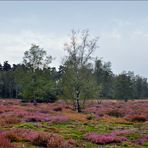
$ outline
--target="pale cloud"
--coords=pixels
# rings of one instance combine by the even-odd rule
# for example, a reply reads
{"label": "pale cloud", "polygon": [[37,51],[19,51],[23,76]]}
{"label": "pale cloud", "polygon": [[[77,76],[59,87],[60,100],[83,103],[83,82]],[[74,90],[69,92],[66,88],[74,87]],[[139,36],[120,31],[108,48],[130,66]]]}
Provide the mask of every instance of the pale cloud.
{"label": "pale cloud", "polygon": [[103,32],[101,33],[101,37],[109,38],[114,39],[120,39],[122,34],[118,31],[120,30],[114,29],[112,30],[107,32]]}
{"label": "pale cloud", "polygon": [[126,20],[124,20],[115,18],[111,20],[113,21],[112,22],[117,25],[115,26],[117,27],[122,27],[129,26],[133,25],[133,22]]}
{"label": "pale cloud", "polygon": [[64,56],[64,53],[63,46],[66,40],[66,37],[54,34],[45,34],[39,32],[25,31],[25,30],[18,33],[11,33],[0,34],[0,49],[1,57],[0,62],[7,60],[11,63],[20,63],[22,60],[23,55],[25,51],[29,49],[31,46],[31,44],[36,44],[45,49],[49,55],[53,55],[52,56],[57,59],[53,61],[53,65],[55,66],[59,65],[61,56]]}
{"label": "pale cloud", "polygon": [[122,27],[117,25],[116,27],[116,25],[110,29],[111,30],[105,32],[105,31],[101,33],[100,42],[100,50],[99,48],[96,54],[101,56],[106,61],[111,61],[113,70],[115,73],[119,73],[124,70],[128,70],[135,71],[136,74],[141,74],[139,73],[143,72],[143,75],[147,77],[148,72],[146,71],[147,63],[148,65],[147,59],[148,51],[147,46],[148,48],[148,32],[147,28],[142,26],[147,26],[141,22],[135,26],[135,25],[134,21],[133,24],[129,22],[130,26],[124,24],[128,24],[127,23],[123,23]]}
{"label": "pale cloud", "polygon": [[[146,68],[148,64],[147,59],[148,51],[147,46],[148,48],[148,21],[143,19],[139,22],[126,21],[118,19],[115,19],[111,25],[110,24],[106,25],[102,32],[101,28],[99,28],[98,33],[91,34],[91,29],[90,32],[91,36],[97,35],[101,38],[98,43],[99,47],[95,53],[96,56],[101,57],[106,61],[111,61],[113,70],[116,74],[124,70],[130,70],[135,71],[136,75],[141,73],[145,76],[147,76],[148,72]],[[3,62],[4,60],[8,60],[12,63],[21,63],[24,51],[29,49],[32,43],[40,45],[40,47],[44,48],[49,54],[56,58],[51,65],[58,67],[59,64],[61,64],[62,57],[66,56],[65,55],[65,51],[63,50],[63,46],[66,41],[69,41],[69,37],[67,33],[63,34],[53,33],[48,33],[37,31],[31,31],[25,29],[19,32],[9,33],[10,32],[0,34],[0,49],[1,57],[0,62]]]}
{"label": "pale cloud", "polygon": [[148,33],[147,34],[146,32],[145,37],[148,37]]}

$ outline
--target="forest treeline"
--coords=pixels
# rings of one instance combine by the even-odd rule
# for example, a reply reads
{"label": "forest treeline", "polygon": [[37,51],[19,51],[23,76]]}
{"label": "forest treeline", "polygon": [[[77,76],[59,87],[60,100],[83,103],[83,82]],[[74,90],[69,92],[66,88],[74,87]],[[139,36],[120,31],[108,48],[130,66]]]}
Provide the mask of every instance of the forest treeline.
{"label": "forest treeline", "polygon": [[129,71],[128,72],[124,71],[119,74],[113,74],[111,67],[111,62],[105,62],[100,58],[94,57],[92,56],[95,49],[98,48],[97,43],[99,38],[91,38],[87,30],[82,30],[84,31],[78,32],[72,31],[70,41],[63,46],[67,54],[59,68],[51,67],[50,64],[52,62],[53,58],[47,55],[46,51],[37,45],[33,45],[24,53],[24,57],[22,59],[22,63],[10,65],[8,61],[0,64],[0,98],[19,98],[25,101],[35,100],[41,102],[50,102],[54,101],[59,98],[62,99],[72,99],[76,102],[79,107],[79,101],[81,98],[84,102],[88,99],[98,99],[102,98],[109,99],[122,99],[126,100],[131,99],[142,99],[148,97],[148,84],[147,79],[139,75],[135,75],[133,72]]}

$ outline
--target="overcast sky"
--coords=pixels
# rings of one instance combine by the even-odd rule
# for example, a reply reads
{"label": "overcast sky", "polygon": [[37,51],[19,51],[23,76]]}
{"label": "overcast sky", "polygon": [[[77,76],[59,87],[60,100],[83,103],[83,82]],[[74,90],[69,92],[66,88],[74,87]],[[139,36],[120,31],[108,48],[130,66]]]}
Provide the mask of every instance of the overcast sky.
{"label": "overcast sky", "polygon": [[77,2],[79,1],[71,2],[64,1],[60,2],[59,1],[55,2],[49,1],[43,2],[39,1],[29,2],[25,1],[21,2],[16,1],[8,2],[2,2],[1,0],[0,5],[0,62],[3,63],[3,61],[7,60],[11,63],[21,63],[24,51],[29,49],[31,44],[34,43],[39,45],[49,52],[49,54],[57,59],[51,64],[56,67],[61,62],[61,58],[66,54],[63,49],[63,45],[67,40],[71,29],[89,29],[92,37],[99,36],[100,38],[98,42],[99,47],[94,54],[99,57],[103,57],[103,61],[111,61],[112,65],[113,72],[118,73],[122,72],[124,70],[130,70],[135,72],[135,74],[139,74],[148,77],[148,7],[148,2],[144,1],[130,1],[132,2],[124,1],[104,1],[106,2],[99,1],[87,2],[89,1]]}

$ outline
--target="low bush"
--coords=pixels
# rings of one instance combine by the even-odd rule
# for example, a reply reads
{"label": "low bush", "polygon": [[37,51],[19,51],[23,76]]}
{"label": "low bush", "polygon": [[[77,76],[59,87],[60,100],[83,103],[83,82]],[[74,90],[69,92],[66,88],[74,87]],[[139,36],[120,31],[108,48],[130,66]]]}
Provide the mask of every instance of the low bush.
{"label": "low bush", "polygon": [[45,133],[40,133],[32,140],[32,144],[39,146],[47,147],[48,139],[49,139],[49,135],[48,135]]}
{"label": "low bush", "polygon": [[94,133],[90,133],[85,135],[85,139],[97,144],[106,144],[115,143],[119,143],[123,141],[126,141],[127,139],[123,137],[118,137],[114,135],[109,134],[111,135],[101,135]]}
{"label": "low bush", "polygon": [[70,121],[70,119],[66,116],[62,116],[56,115],[58,116],[51,116],[49,119],[49,123],[64,123]]}
{"label": "low bush", "polygon": [[65,144],[65,142],[63,138],[58,135],[54,134],[51,134],[49,137],[47,145],[48,148],[53,148],[51,147],[60,148],[65,148],[63,147]]}
{"label": "low bush", "polygon": [[32,142],[33,139],[37,137],[38,133],[29,129],[23,129],[19,128],[21,129],[14,129],[7,131],[3,132],[3,135],[8,139],[13,142],[22,141]]}
{"label": "low bush", "polygon": [[72,144],[73,145],[76,143],[72,140],[69,140],[65,141],[64,138],[56,134],[55,134],[40,133],[36,136],[37,137],[33,139],[32,144],[37,146],[51,148],[72,148]]}
{"label": "low bush", "polygon": [[107,113],[109,116],[118,117],[123,117],[125,115],[117,110],[113,110]]}
{"label": "low bush", "polygon": [[73,140],[69,140],[65,141],[64,138],[63,138],[60,136],[56,134],[51,134],[49,137],[47,145],[47,148],[70,148],[74,147],[75,143]]}
{"label": "low bush", "polygon": [[62,107],[56,107],[52,109],[54,110],[53,111],[59,112],[57,111],[61,112],[62,111]]}
{"label": "low bush", "polygon": [[22,139],[16,132],[12,131],[9,131],[4,133],[5,137],[11,141],[11,142],[15,142],[23,140]]}
{"label": "low bush", "polygon": [[1,125],[5,125],[14,124],[20,123],[21,121],[18,117],[14,116],[3,116],[2,118],[1,116],[0,123]]}
{"label": "low bush", "polygon": [[143,135],[139,138],[135,140],[135,143],[141,145],[147,145],[148,139],[148,134],[144,134],[146,135]]}
{"label": "low bush", "polygon": [[89,114],[86,118],[87,120],[91,120],[95,119],[95,115],[93,114]]}
{"label": "low bush", "polygon": [[146,121],[146,117],[141,115],[136,115],[134,116],[129,116],[128,115],[127,120],[134,122],[145,122]]}
{"label": "low bush", "polygon": [[47,115],[46,117],[44,114],[40,113],[35,113],[31,115],[28,115],[24,118],[26,118],[25,121],[28,122],[37,122],[48,121]]}
{"label": "low bush", "polygon": [[4,136],[5,135],[0,135],[0,148],[16,148],[9,142],[11,141]]}

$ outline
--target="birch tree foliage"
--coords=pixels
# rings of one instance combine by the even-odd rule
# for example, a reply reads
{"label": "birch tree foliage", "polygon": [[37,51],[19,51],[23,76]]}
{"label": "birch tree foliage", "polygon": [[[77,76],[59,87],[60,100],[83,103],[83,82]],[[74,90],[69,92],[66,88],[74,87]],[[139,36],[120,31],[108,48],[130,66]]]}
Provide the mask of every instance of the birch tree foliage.
{"label": "birch tree foliage", "polygon": [[53,57],[52,59],[52,56],[47,56],[47,52],[42,48],[41,48],[37,45],[32,44],[31,48],[27,51],[25,51],[23,59],[23,63],[28,67],[32,68],[34,70],[38,68],[40,69],[47,68],[52,61]]}
{"label": "birch tree foliage", "polygon": [[71,33],[70,41],[64,45],[64,48],[68,55],[65,60],[64,64],[65,68],[65,72],[63,76],[62,82],[63,86],[63,93],[65,97],[68,97],[76,101],[75,102],[76,109],[79,113],[80,109],[80,99],[91,98],[95,93],[97,86],[96,88],[95,78],[94,78],[92,73],[93,71],[93,56],[92,56],[94,52],[97,47],[97,44],[98,38],[90,38],[89,31],[87,30],[83,30],[79,32],[77,32],[73,30]]}

